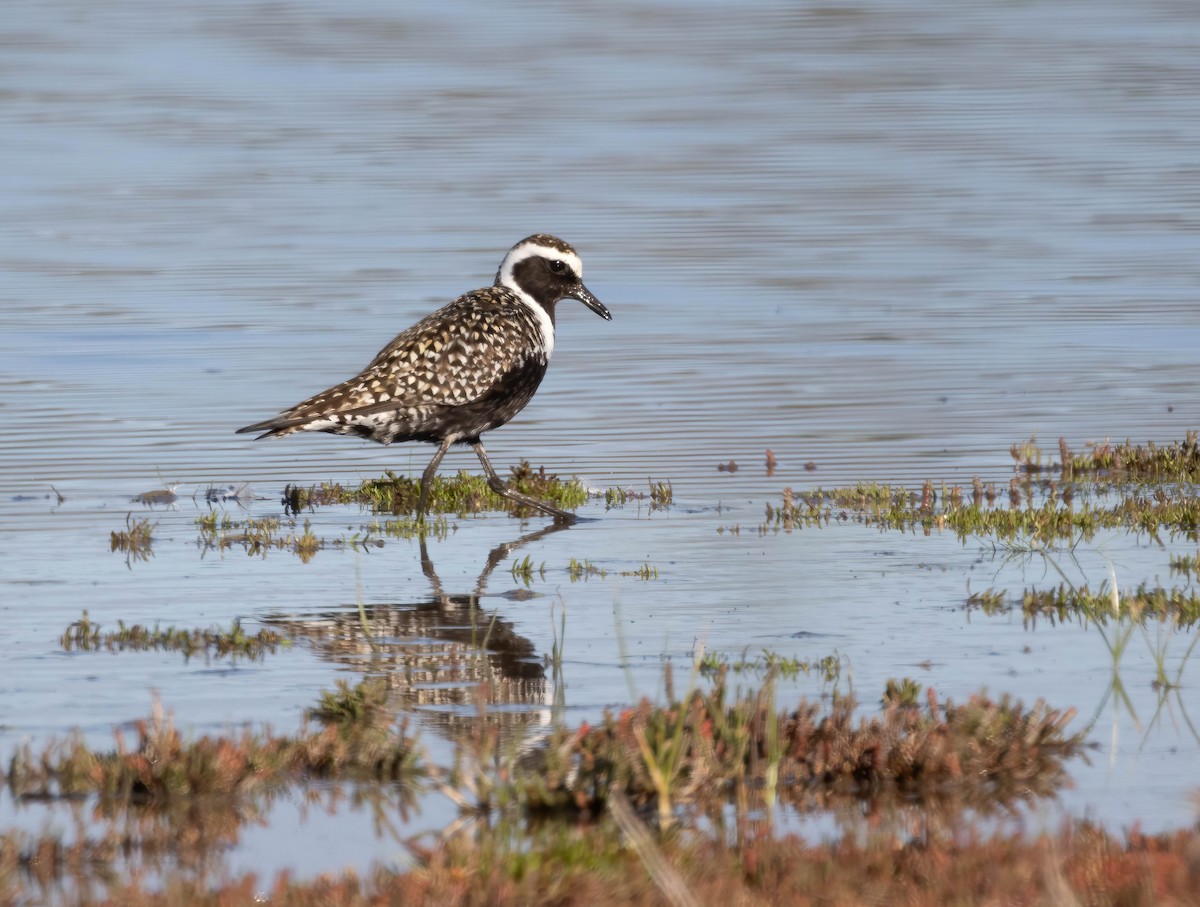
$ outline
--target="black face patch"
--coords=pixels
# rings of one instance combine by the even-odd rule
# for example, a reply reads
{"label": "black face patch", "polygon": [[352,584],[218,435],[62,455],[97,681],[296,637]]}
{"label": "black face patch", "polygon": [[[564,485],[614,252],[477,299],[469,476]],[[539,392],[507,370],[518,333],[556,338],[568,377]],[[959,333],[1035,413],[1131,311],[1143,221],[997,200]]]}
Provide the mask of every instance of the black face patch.
{"label": "black face patch", "polygon": [[551,260],[536,254],[519,262],[513,267],[513,279],[517,287],[530,296],[549,312],[553,311],[554,304],[578,289],[579,278],[569,266],[556,273],[551,267]]}

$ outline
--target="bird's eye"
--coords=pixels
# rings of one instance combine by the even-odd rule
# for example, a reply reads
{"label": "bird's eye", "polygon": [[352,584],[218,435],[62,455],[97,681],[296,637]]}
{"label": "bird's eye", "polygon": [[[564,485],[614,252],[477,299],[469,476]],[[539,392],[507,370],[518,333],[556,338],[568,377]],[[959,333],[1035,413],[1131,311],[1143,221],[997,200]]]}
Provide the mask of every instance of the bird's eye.
{"label": "bird's eye", "polygon": [[566,264],[561,260],[552,260],[550,263],[551,270],[555,273],[563,273],[566,269]]}

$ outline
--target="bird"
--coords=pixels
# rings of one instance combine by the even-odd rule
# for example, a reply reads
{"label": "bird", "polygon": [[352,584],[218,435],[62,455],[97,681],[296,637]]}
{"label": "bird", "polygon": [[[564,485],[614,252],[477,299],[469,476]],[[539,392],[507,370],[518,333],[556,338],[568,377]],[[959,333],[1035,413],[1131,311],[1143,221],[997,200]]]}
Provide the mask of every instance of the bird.
{"label": "bird", "polygon": [[261,432],[256,439],[281,438],[304,430],[355,436],[387,445],[412,440],[438,445],[422,475],[416,519],[424,521],[432,484],[440,463],[453,444],[471,445],[480,461],[491,489],[501,496],[554,517],[555,523],[573,524],[575,515],[506,487],[489,460],[480,435],[507,423],[529,403],[545,376],[555,344],[555,306],[562,299],[575,299],[608,322],[612,319],[611,311],[583,285],[581,257],[573,247],[557,237],[540,233],[522,239],[505,254],[492,286],[467,292],[395,336],[357,376],[326,389],[264,421],[237,429],[237,433]]}

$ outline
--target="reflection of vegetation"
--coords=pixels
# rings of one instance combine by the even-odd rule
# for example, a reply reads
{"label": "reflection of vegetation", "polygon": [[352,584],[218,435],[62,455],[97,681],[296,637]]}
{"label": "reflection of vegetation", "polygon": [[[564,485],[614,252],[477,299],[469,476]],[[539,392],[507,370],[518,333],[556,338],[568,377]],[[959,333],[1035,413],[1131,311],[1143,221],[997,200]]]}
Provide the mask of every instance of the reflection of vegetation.
{"label": "reflection of vegetation", "polygon": [[[1101,625],[1113,620],[1119,621],[1128,619],[1136,623],[1151,619],[1170,621],[1180,627],[1189,627],[1200,621],[1200,596],[1185,589],[1140,586],[1136,589],[1117,592],[1105,581],[1095,593],[1086,585],[1077,587],[1064,583],[1049,589],[1026,589],[1022,595],[1020,609],[1027,622],[1035,623],[1039,617],[1048,619],[1053,623],[1079,621]],[[1003,591],[989,589],[969,596],[966,603],[969,609],[978,609],[988,614],[1002,613],[1010,609],[1008,601]]]}
{"label": "reflection of vegetation", "polygon": [[1188,577],[1195,577],[1200,578],[1200,551],[1193,555],[1172,555],[1169,560],[1169,569],[1172,574],[1178,574]]}
{"label": "reflection of vegetation", "polygon": [[1119,709],[1124,708],[1136,724],[1140,726],[1134,705],[1126,689],[1121,673],[1121,665],[1134,631],[1133,622],[1118,622],[1115,632],[1111,637],[1104,627],[1096,628],[1109,653],[1110,661],[1110,680],[1087,727],[1089,731],[1094,727],[1106,704],[1111,700],[1113,705],[1113,726],[1115,734]]}
{"label": "reflection of vegetation", "polygon": [[632,501],[640,502],[648,500],[651,511],[658,509],[667,509],[673,502],[673,487],[671,481],[658,481],[650,480],[648,492],[640,492],[633,488],[609,488],[604,495],[606,510],[621,507]]}
{"label": "reflection of vegetation", "polygon": [[587,560],[579,561],[574,558],[571,558],[568,565],[568,575],[572,583],[582,580],[585,580],[591,577],[603,577],[607,575],[606,571],[598,567]]}
{"label": "reflection of vegetation", "polygon": [[[1195,594],[1184,590],[1140,587],[1123,593],[1116,589],[1114,572],[1112,584],[1105,582],[1095,594],[1087,586],[1077,587],[1068,582],[1048,590],[1027,589],[1023,594],[1021,608],[1027,623],[1031,625],[1040,617],[1048,617],[1052,624],[1078,621],[1094,627],[1108,650],[1111,667],[1110,680],[1087,728],[1092,729],[1110,699],[1114,707],[1114,729],[1118,709],[1124,709],[1140,729],[1141,722],[1122,678],[1121,666],[1135,632],[1140,629],[1154,665],[1154,679],[1151,684],[1157,695],[1156,710],[1145,733],[1147,737],[1171,703],[1172,694],[1183,721],[1196,741],[1200,744],[1200,734],[1187,712],[1181,693],[1183,673],[1200,640],[1195,632],[1173,673],[1168,669],[1167,650],[1176,633],[1192,628],[1200,619],[1200,601]],[[980,593],[973,593],[966,602],[968,610],[977,609],[989,615],[1008,612],[1010,606],[1004,593],[990,589]],[[1146,624],[1152,620],[1157,622],[1157,642],[1151,643]]]}
{"label": "reflection of vegetation", "polygon": [[653,566],[647,562],[640,567],[629,571],[621,571],[619,575],[624,577],[628,577],[645,580],[659,579],[659,573],[658,568]]}
{"label": "reflection of vegetation", "polygon": [[429,536],[439,540],[444,539],[449,535],[449,523],[443,514],[420,521],[413,517],[405,517],[381,521],[375,520],[364,527],[366,534],[360,543],[357,535],[345,540],[345,546],[365,548],[373,535],[375,546],[381,546],[378,536],[407,540]]}
{"label": "reflection of vegetation", "polygon": [[227,513],[211,511],[195,519],[200,533],[197,544],[204,550],[224,551],[241,547],[247,554],[265,557],[268,551],[291,551],[306,563],[319,551],[326,548],[367,550],[384,546],[383,537],[409,539],[425,533],[444,538],[448,531],[445,517],[438,517],[423,525],[410,518],[372,522],[359,533],[332,539],[317,536],[308,519],[299,528],[294,517],[283,520],[277,517],[236,519]]}
{"label": "reflection of vegetation", "polygon": [[[236,841],[242,823],[261,819],[264,799],[315,779],[356,780],[381,800],[379,815],[404,813],[419,786],[432,780],[466,811],[465,827],[485,828],[468,817],[487,815],[508,824],[531,812],[591,815],[614,797],[669,824],[682,811],[700,810],[719,817],[732,801],[745,816],[759,803],[826,804],[841,799],[900,810],[913,800],[940,803],[953,812],[969,804],[982,811],[1050,793],[1064,780],[1063,763],[1079,751],[1080,740],[1064,732],[1072,713],[978,696],[961,705],[939,704],[931,692],[924,708],[889,708],[876,717],[861,718],[851,698],[839,698],[828,708],[804,701],[782,712],[776,707],[775,663],[762,689],[729,695],[722,667],[712,691],[694,690],[662,707],[648,702],[607,715],[599,727],[561,727],[533,746],[504,745],[496,723],[476,720],[467,739],[456,741],[454,768],[448,771],[425,765],[398,712],[389,677],[378,674],[322,694],[306,723],[293,735],[245,731],[187,739],[160,710],[134,726],[134,740],[119,733],[115,751],[93,751],[81,738],[52,742],[40,752],[22,746],[0,775],[16,797],[55,798],[94,794],[107,821],[139,822],[144,834],[113,832],[123,849],[100,852],[80,843],[72,864],[54,859],[38,864],[61,873],[99,873],[103,885],[130,874],[119,866],[179,848],[187,866],[204,863],[202,847],[218,850]],[[621,847],[607,856],[577,845],[579,830],[566,823],[551,823],[538,832],[517,821],[512,848],[478,856],[477,872],[460,876],[464,885],[475,886],[492,871],[571,873],[609,864]],[[14,883],[2,863],[14,853],[32,856],[42,844],[15,832],[0,842],[0,896]],[[639,859],[649,859],[681,837],[637,844]],[[73,639],[103,639],[85,615],[74,627]],[[450,857],[416,849],[426,869]],[[271,901],[288,901],[277,887]]]}
{"label": "reflection of vegetation", "polygon": [[[567,565],[568,576],[571,582],[585,581],[592,577],[606,578],[609,572],[587,560],[579,561],[572,557]],[[660,575],[658,569],[647,562],[638,568],[619,572],[619,576],[647,580],[658,579]]]}
{"label": "reflection of vegetation", "polygon": [[[792,711],[777,712],[771,678],[761,690],[729,696],[722,680],[710,691],[693,690],[681,701],[658,707],[648,701],[605,717],[600,728],[558,729],[535,750],[505,755],[497,752],[495,728],[484,721],[455,787],[489,792],[481,805],[501,801],[539,808],[585,810],[604,802],[615,784],[636,804],[697,802],[729,795],[731,782],[761,780],[769,770],[792,797],[804,800],[814,787],[856,798],[894,793],[953,792],[972,801],[1004,803],[1051,792],[1063,781],[1062,762],[1079,751],[1080,740],[1063,732],[1072,715],[1038,704],[1028,711],[1016,702],[975,697],[964,705],[939,705],[931,692],[927,709],[889,709],[874,718],[858,718],[853,699],[840,698],[822,715],[821,706],[803,701]],[[79,738],[51,743],[41,754],[21,747],[0,776],[16,796],[60,797],[92,792],[120,799],[161,800],[210,794],[231,795],[311,777],[417,780],[425,772],[389,698],[387,679],[375,676],[324,694],[311,715],[325,727],[288,736],[247,732],[186,741],[161,710],[135,725],[136,739],[131,747],[120,734],[115,752],[94,752]]]}
{"label": "reflection of vegetation", "polygon": [[988,615],[1005,613],[1010,610],[1007,597],[1003,590],[990,589],[971,593],[966,600],[966,607],[968,611],[979,610]]}
{"label": "reflection of vegetation", "polygon": [[289,520],[286,525],[277,517],[253,518],[235,521],[228,513],[220,514],[216,511],[211,511],[195,520],[200,533],[198,543],[202,549],[224,551],[234,547],[242,547],[247,554],[265,556],[269,550],[292,551],[305,563],[327,544],[312,531],[311,523],[306,520],[301,531],[297,532],[296,520]]}
{"label": "reflection of vegetation", "polygon": [[[277,517],[264,517],[240,519],[213,510],[195,519],[200,534],[197,544],[205,551],[225,552],[232,548],[242,548],[248,554],[257,554],[265,558],[268,551],[290,551],[307,564],[321,548],[368,548],[383,546],[383,541],[372,536],[371,532],[327,540],[314,533],[311,522],[305,519],[303,528],[297,528],[295,518],[284,521]],[[389,535],[403,535],[393,529],[384,532]]]}
{"label": "reflection of vegetation", "polygon": [[[829,907],[857,907],[864,904],[1120,904],[1129,907],[1195,903],[1195,854],[1200,848],[1200,834],[1195,829],[1149,836],[1135,830],[1114,836],[1085,821],[1068,822],[1060,831],[1025,835],[929,833],[901,836],[871,826],[860,835],[819,842],[754,826],[716,835],[649,835],[634,822],[526,823],[507,816],[495,821],[471,823],[457,833],[408,842],[410,865],[303,878],[284,875],[272,881],[248,874],[175,878],[168,886],[123,871],[118,844],[83,834],[68,839],[15,830],[0,836],[0,898],[7,902],[106,903],[138,907],[266,902],[284,907],[323,904],[351,907],[386,904],[440,907],[447,904],[562,905],[820,904]],[[337,798],[328,794],[320,807],[336,812]]]}
{"label": "reflection of vegetation", "polygon": [[80,620],[71,623],[60,637],[60,643],[63,649],[67,651],[77,650],[84,651],[92,651],[100,648],[100,625],[91,622],[86,608],[82,613]]}
{"label": "reflection of vegetation", "polygon": [[545,577],[545,566],[544,561],[539,567],[535,567],[530,556],[526,555],[523,560],[515,560],[510,570],[511,574],[515,580],[522,582],[527,586],[531,585],[535,571],[543,580]]}
{"label": "reflection of vegetation", "polygon": [[1148,588],[1141,585],[1135,590],[1118,593],[1104,583],[1096,593],[1090,592],[1087,586],[1076,588],[1063,585],[1047,590],[1027,590],[1022,601],[1022,611],[1028,617],[1046,616],[1053,620],[1085,619],[1094,623],[1103,623],[1109,620],[1128,618],[1137,623],[1146,619],[1170,620],[1183,627],[1194,625],[1200,618],[1200,597],[1179,589]]}
{"label": "reflection of vegetation", "polygon": [[157,524],[151,523],[149,519],[134,520],[130,512],[126,518],[126,529],[110,532],[110,551],[125,553],[127,566],[131,568],[134,561],[147,561],[152,555],[153,531]]}
{"label": "reflection of vegetation", "polygon": [[1009,507],[995,507],[963,502],[961,489],[942,487],[940,495],[928,483],[920,494],[901,486],[859,484],[853,487],[799,494],[785,490],[783,505],[777,508],[766,504],[766,520],[759,527],[761,533],[825,525],[833,520],[855,519],[866,525],[892,530],[951,531],[962,537],[994,538],[1003,542],[1038,542],[1043,544],[1092,539],[1100,529],[1121,529],[1157,538],[1162,531],[1181,533],[1194,540],[1200,529],[1200,500],[1188,492],[1159,490],[1153,495],[1130,492],[1112,507],[1089,503],[1082,492],[1067,500],[1058,492],[1049,492],[1038,506],[1028,502],[1033,492],[1019,489]]}
{"label": "reflection of vegetation", "polygon": [[1110,681],[1087,727],[1090,732],[1110,698],[1113,703],[1113,726],[1115,735],[1119,708],[1123,708],[1140,730],[1141,723],[1121,676],[1121,663],[1126,654],[1135,630],[1140,628],[1155,666],[1155,679],[1150,683],[1157,696],[1155,711],[1143,735],[1142,746],[1146,743],[1151,732],[1161,719],[1164,709],[1170,710],[1172,697],[1182,719],[1196,742],[1200,744],[1200,733],[1188,714],[1181,691],[1183,673],[1200,640],[1200,636],[1195,635],[1182,656],[1173,675],[1167,669],[1167,648],[1178,628],[1171,627],[1164,639],[1163,628],[1159,627],[1157,644],[1152,644],[1145,627],[1128,618],[1118,621],[1112,638],[1103,626],[1096,628],[1110,653],[1111,671]]}
{"label": "reflection of vegetation", "polygon": [[1155,678],[1151,683],[1158,697],[1155,712],[1148,725],[1143,741],[1143,745],[1153,729],[1160,720],[1164,709],[1169,709],[1172,696],[1182,718],[1196,742],[1200,744],[1200,733],[1187,712],[1182,694],[1182,678],[1184,671],[1200,640],[1200,634],[1195,634],[1183,655],[1179,659],[1177,670],[1172,675],[1167,668],[1167,650],[1175,632],[1170,630],[1164,639],[1162,628],[1159,628],[1157,642],[1152,645],[1144,627],[1143,634],[1155,666]]}
{"label": "reflection of vegetation", "polygon": [[69,625],[59,639],[65,651],[95,651],[103,648],[110,652],[129,651],[176,651],[188,658],[201,653],[215,657],[238,656],[254,659],[260,659],[289,644],[279,633],[265,628],[253,635],[246,634],[239,620],[235,619],[228,630],[210,629],[151,628],[136,624],[127,627],[123,621],[118,621],[118,630],[102,633],[99,624],[93,623],[85,609],[80,619]]}

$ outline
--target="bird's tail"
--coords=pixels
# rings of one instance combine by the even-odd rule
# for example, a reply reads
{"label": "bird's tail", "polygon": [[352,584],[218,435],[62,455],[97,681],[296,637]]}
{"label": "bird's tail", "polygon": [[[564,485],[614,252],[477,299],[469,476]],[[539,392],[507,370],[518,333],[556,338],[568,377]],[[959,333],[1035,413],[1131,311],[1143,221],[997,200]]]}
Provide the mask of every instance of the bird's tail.
{"label": "bird's tail", "polygon": [[306,420],[282,417],[275,418],[243,427],[236,430],[237,434],[261,432],[255,439],[282,437],[301,430]]}

